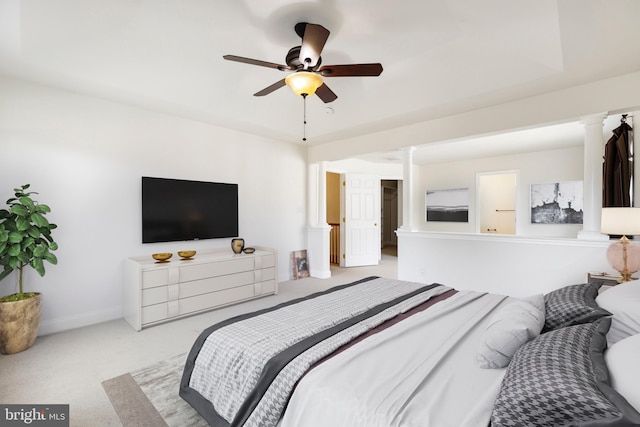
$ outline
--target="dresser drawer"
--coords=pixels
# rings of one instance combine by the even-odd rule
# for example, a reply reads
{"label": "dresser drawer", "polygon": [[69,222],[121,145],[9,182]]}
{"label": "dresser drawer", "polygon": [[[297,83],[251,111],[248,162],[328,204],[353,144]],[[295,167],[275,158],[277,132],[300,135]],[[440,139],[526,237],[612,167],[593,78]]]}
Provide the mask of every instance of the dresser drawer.
{"label": "dresser drawer", "polygon": [[270,280],[266,281],[260,282],[254,284],[254,291],[255,295],[258,295],[271,294],[275,293],[276,284],[275,280]]}
{"label": "dresser drawer", "polygon": [[168,312],[167,303],[162,303],[143,307],[142,308],[142,323],[143,325],[168,319]]}
{"label": "dresser drawer", "polygon": [[232,288],[206,294],[194,296],[195,297],[182,298],[179,300],[180,314],[186,314],[224,305],[254,297],[254,284],[244,286]]}
{"label": "dresser drawer", "polygon": [[142,290],[142,306],[148,306],[157,304],[167,302],[168,296],[167,286],[163,286],[157,287]]}
{"label": "dresser drawer", "polygon": [[275,268],[262,268],[264,269],[256,270],[254,273],[254,281],[257,282],[273,279],[275,278]]}
{"label": "dresser drawer", "polygon": [[180,285],[180,299],[222,290],[250,284],[254,282],[254,271],[246,271],[246,272],[216,277],[214,277],[182,283]]}
{"label": "dresser drawer", "polygon": [[163,321],[179,315],[179,301],[176,300],[166,302],[142,307],[142,320],[141,318],[142,325]]}
{"label": "dresser drawer", "polygon": [[240,258],[216,262],[214,263],[198,264],[180,267],[180,282],[184,282],[231,274],[246,271],[252,271],[254,268],[254,258],[250,257],[245,258]]}
{"label": "dresser drawer", "polygon": [[179,298],[179,284],[172,284],[172,285],[143,289],[142,294],[142,306],[147,306],[169,301],[175,300]]}
{"label": "dresser drawer", "polygon": [[179,271],[178,267],[171,267],[167,268],[160,269],[154,270],[147,270],[142,272],[142,287],[143,289],[171,284],[176,284],[179,280]]}
{"label": "dresser drawer", "polygon": [[265,255],[258,257],[256,257],[255,262],[255,268],[258,269],[266,268],[275,266],[275,262],[276,258],[275,255],[271,254],[269,255]]}

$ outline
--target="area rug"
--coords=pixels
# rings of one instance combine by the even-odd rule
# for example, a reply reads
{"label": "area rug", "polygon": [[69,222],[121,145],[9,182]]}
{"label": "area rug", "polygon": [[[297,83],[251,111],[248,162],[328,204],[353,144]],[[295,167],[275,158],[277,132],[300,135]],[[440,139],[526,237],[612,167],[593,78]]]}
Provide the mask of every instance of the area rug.
{"label": "area rug", "polygon": [[102,385],[124,427],[165,427],[208,426],[205,420],[187,403],[178,394],[179,385],[183,370],[186,355],[182,354],[157,363],[145,368],[104,381]]}

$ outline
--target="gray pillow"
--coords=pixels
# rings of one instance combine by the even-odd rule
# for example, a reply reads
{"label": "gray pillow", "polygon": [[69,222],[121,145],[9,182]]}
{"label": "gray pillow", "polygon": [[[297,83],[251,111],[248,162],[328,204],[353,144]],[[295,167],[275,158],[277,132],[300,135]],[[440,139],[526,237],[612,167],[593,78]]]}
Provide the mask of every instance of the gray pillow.
{"label": "gray pillow", "polygon": [[544,332],[567,326],[591,322],[601,317],[612,315],[608,311],[599,307],[595,300],[598,294],[601,283],[592,283],[590,284],[580,284],[567,286],[551,292],[545,295],[545,325],[543,331]]}
{"label": "gray pillow", "polygon": [[562,328],[541,335],[519,348],[508,367],[492,412],[491,427],[524,426],[530,427],[545,426],[602,426],[640,426],[640,414],[617,392],[610,385],[609,375],[604,359],[603,352],[606,346],[606,335],[611,323],[610,318],[602,318],[594,322]]}

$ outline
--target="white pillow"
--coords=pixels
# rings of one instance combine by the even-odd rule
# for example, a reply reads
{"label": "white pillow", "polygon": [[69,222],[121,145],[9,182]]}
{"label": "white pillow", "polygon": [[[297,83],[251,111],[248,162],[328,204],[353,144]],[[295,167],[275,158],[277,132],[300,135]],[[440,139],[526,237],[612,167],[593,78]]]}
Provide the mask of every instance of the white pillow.
{"label": "white pillow", "polygon": [[545,312],[545,304],[544,295],[542,294],[538,294],[523,298],[520,300],[530,303],[544,314]]}
{"label": "white pillow", "polygon": [[638,358],[640,354],[640,334],[638,334],[619,341],[605,352],[605,360],[610,373],[612,387],[619,393],[640,413],[640,364]]}
{"label": "white pillow", "polygon": [[597,305],[613,314],[611,327],[607,335],[607,341],[610,346],[627,337],[640,333],[640,282],[638,280],[619,284],[608,289],[600,294],[596,299]]}
{"label": "white pillow", "polygon": [[481,345],[476,357],[478,363],[481,368],[501,368],[507,366],[518,348],[530,340],[538,336],[544,325],[544,312],[539,309],[540,306],[544,307],[544,295],[538,295],[522,300],[512,302],[500,309],[491,319],[482,339]]}

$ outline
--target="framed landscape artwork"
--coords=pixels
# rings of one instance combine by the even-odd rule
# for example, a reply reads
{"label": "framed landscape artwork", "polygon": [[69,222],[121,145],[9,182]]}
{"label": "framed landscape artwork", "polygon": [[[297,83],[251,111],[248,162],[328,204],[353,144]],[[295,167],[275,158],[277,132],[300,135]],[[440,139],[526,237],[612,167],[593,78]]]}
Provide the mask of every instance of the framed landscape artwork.
{"label": "framed landscape artwork", "polygon": [[531,184],[531,223],[542,224],[583,224],[583,181],[567,181],[547,184]]}
{"label": "framed landscape artwork", "polygon": [[469,188],[458,188],[460,189],[438,190],[426,190],[426,221],[447,222],[468,222],[469,202]]}

